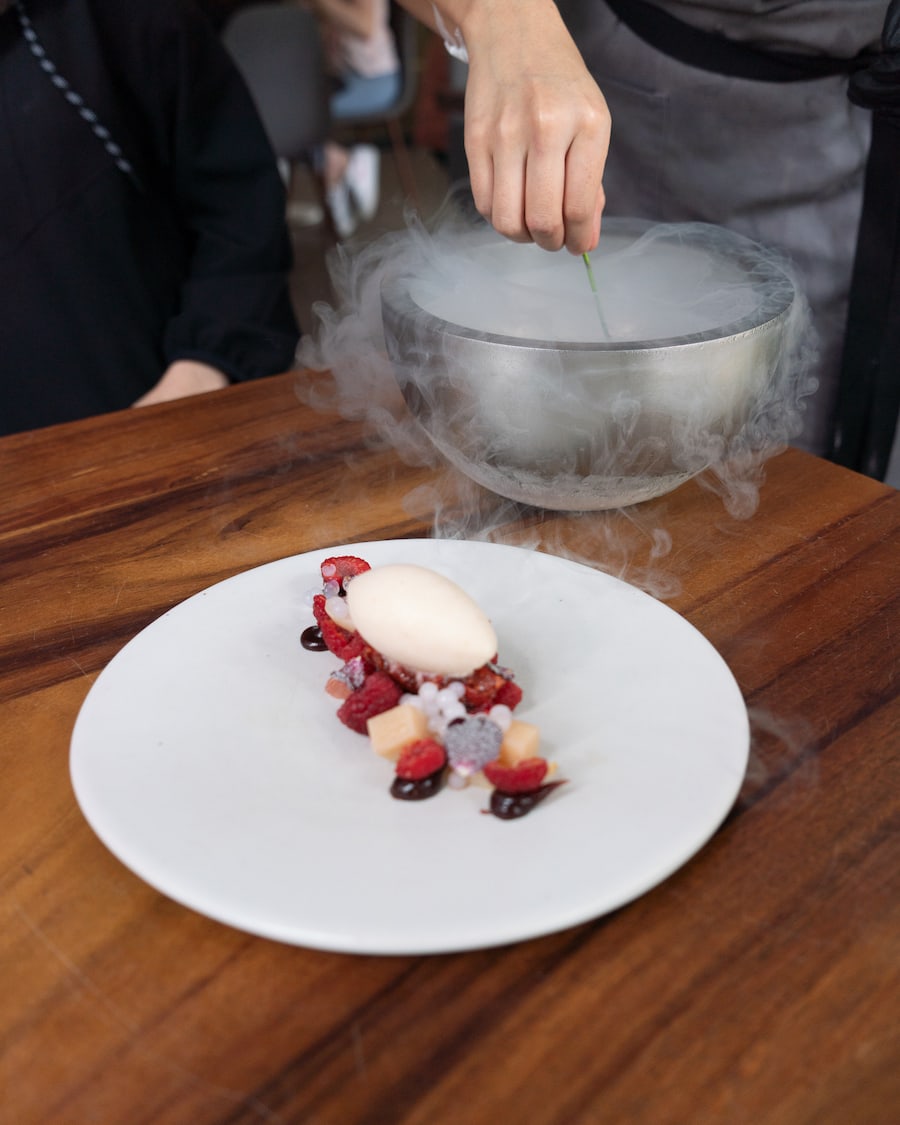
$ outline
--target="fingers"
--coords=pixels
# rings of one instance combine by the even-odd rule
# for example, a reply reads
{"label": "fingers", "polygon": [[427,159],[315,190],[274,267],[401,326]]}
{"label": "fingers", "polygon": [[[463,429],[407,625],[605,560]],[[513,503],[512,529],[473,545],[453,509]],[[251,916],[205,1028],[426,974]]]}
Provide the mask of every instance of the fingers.
{"label": "fingers", "polygon": [[581,254],[594,248],[598,243],[602,211],[605,203],[602,180],[607,144],[583,133],[577,136],[570,147],[565,160],[565,194],[562,208],[564,217],[566,247],[572,254]]}
{"label": "fingers", "polygon": [[465,141],[472,193],[477,210],[499,233],[515,242],[528,242],[532,240],[527,227],[525,212],[525,170],[527,145],[525,132],[514,114],[506,112],[495,117],[466,120]]}
{"label": "fingers", "polygon": [[490,133],[486,125],[469,121],[467,100],[467,114],[464,132],[466,157],[468,164],[470,185],[476,209],[487,221],[491,221],[493,190],[493,158],[491,150]]}
{"label": "fingers", "polygon": [[466,146],[473,197],[478,210],[500,234],[516,242],[533,241],[546,250],[559,250],[563,245],[577,255],[596,247],[604,201],[602,178],[609,138],[609,117],[603,104],[573,105],[557,98],[555,105],[517,104],[513,113],[507,103],[505,116],[471,120],[467,117]]}
{"label": "fingers", "polygon": [[551,251],[565,246],[574,253],[583,253],[596,245],[604,202],[602,175],[611,131],[607,104],[571,37],[554,0],[529,0],[528,5],[489,0],[458,5],[470,61],[465,98],[465,142],[475,205],[500,233],[516,241],[532,241]]}
{"label": "fingers", "polygon": [[549,145],[542,143],[535,143],[528,153],[524,180],[524,224],[529,238],[544,249],[552,251],[559,250],[566,240],[566,217],[564,203],[566,192],[566,155],[564,145],[560,143],[560,133],[556,132],[554,142]]}
{"label": "fingers", "polygon": [[526,155],[519,144],[496,150],[493,157],[493,192],[491,200],[489,220],[498,232],[514,242],[528,242],[532,239],[528,229],[525,209],[526,205],[525,192]]}

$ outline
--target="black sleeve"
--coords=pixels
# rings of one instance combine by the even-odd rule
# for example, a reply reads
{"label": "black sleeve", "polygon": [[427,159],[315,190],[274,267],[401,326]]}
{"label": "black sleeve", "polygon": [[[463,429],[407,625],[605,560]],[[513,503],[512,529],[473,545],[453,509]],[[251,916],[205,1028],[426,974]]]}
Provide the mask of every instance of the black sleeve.
{"label": "black sleeve", "polygon": [[189,357],[220,368],[231,380],[243,380],[287,370],[293,363],[298,333],[287,286],[292,255],[285,217],[285,193],[272,149],[242,78],[201,12],[190,0],[140,0],[149,25],[141,36],[134,3],[126,4],[128,48],[140,86],[138,91],[152,120],[158,163],[164,170],[187,245],[188,267],[179,309],[167,325],[163,346],[167,362]]}

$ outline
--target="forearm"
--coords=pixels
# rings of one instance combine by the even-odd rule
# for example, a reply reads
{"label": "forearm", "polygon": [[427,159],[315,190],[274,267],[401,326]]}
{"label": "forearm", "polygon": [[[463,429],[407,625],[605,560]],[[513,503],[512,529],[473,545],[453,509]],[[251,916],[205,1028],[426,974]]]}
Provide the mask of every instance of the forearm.
{"label": "forearm", "polygon": [[174,60],[164,53],[161,61],[177,68],[177,112],[169,112],[161,123],[171,131],[172,182],[176,207],[189,255],[183,275],[178,304],[165,327],[162,349],[168,363],[190,356],[226,373],[232,382],[284,371],[291,364],[296,343],[296,327],[290,308],[288,275],[291,265],[291,246],[285,219],[285,192],[266,133],[248,92],[218,41],[198,32],[184,40],[181,54]]}
{"label": "forearm", "polygon": [[555,34],[564,25],[553,0],[488,0],[399,0],[400,4],[421,22],[436,31],[440,31],[438,16],[450,33],[459,29],[467,43],[471,42],[476,51],[481,45],[524,33],[533,38],[540,35],[542,29],[552,28]]}
{"label": "forearm", "polygon": [[365,39],[371,38],[375,31],[375,12],[373,0],[312,0],[313,6],[320,17],[340,31]]}

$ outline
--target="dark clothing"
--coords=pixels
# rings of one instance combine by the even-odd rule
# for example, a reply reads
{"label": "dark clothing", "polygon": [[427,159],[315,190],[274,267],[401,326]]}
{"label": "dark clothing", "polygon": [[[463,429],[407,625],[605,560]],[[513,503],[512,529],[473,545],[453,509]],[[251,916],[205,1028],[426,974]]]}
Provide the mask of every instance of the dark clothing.
{"label": "dark clothing", "polygon": [[[770,81],[719,73],[673,58],[668,51],[647,42],[614,14],[610,4],[587,0],[558,0],[559,8],[608,104],[614,128],[604,175],[607,215],[637,216],[663,222],[700,221],[722,225],[789,256],[811,307],[818,344],[806,354],[819,387],[803,401],[805,412],[796,443],[820,455],[827,447],[839,377],[844,327],[870,132],[870,116],[847,99],[847,76],[840,73],[803,81]],[[828,0],[653,0],[653,5],[699,28],[763,50],[850,58],[876,45],[888,0],[855,0],[841,5]]]}
{"label": "dark clothing", "polygon": [[273,155],[246,88],[204,16],[187,0],[31,0],[23,5],[48,60],[124,151],[138,182],[123,171],[26,43],[15,8],[0,13],[0,126],[4,164],[0,190],[0,434],[126,407],[154,385],[174,359],[193,359],[217,368],[236,381],[283,371],[292,365],[297,333],[287,287],[290,245],[284,218],[284,192]]}
{"label": "dark clothing", "polygon": [[219,32],[223,31],[230,20],[239,11],[245,8],[269,2],[269,0],[197,0],[198,6],[202,9],[213,26]]}

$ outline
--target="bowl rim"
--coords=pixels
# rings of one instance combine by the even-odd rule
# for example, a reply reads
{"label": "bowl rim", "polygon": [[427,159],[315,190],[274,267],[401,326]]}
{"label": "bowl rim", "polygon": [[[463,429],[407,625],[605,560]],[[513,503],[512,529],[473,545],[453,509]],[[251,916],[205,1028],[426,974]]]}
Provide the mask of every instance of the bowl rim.
{"label": "bowl rim", "polygon": [[608,233],[635,234],[636,239],[654,227],[668,228],[675,232],[684,227],[702,227],[732,240],[739,259],[752,260],[755,269],[764,271],[767,276],[760,281],[778,279],[785,282],[785,297],[778,301],[773,293],[762,306],[766,313],[761,317],[759,310],[719,327],[681,335],[642,340],[553,341],[488,332],[449,321],[425,309],[415,301],[410,292],[410,282],[419,275],[411,269],[385,276],[381,284],[381,310],[392,318],[404,321],[421,318],[422,326],[444,336],[526,350],[566,351],[590,353],[623,352],[643,353],[686,347],[763,331],[775,322],[786,317],[798,296],[797,286],[790,273],[772,260],[758,260],[759,245],[748,238],[724,227],[693,223],[656,223],[646,220],[612,217],[604,219],[603,226]]}

